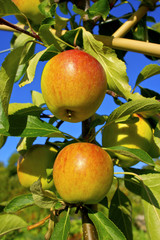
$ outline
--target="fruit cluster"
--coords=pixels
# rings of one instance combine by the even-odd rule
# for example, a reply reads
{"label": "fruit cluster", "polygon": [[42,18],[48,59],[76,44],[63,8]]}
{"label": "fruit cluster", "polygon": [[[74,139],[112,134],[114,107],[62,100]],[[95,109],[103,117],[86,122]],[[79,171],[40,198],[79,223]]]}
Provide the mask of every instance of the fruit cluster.
{"label": "fruit cluster", "polygon": [[[65,202],[72,203],[77,203],[94,204],[102,200],[107,193],[111,186],[113,178],[113,163],[110,157],[119,159],[119,165],[123,167],[129,167],[137,163],[137,160],[117,153],[111,153],[110,155],[100,147],[95,144],[81,142],[67,145],[58,153],[55,148],[47,145],[35,145],[23,156],[18,159],[17,170],[20,183],[26,187],[30,187],[40,176],[43,189],[49,189],[55,186],[59,194]],[[75,49],[65,51],[50,59],[44,68],[41,80],[41,88],[44,99],[49,110],[60,120],[74,123],[83,121],[91,117],[97,110],[104,99],[107,88],[107,83],[106,74],[100,63],[93,57],[82,50]],[[122,146],[130,148],[142,149],[147,152],[153,157],[158,157],[160,153],[158,148],[154,142],[152,129],[147,121],[138,115],[134,114],[138,121],[131,123],[113,123],[105,127],[102,133],[102,143],[103,147]],[[12,0],[19,9],[21,13],[25,15],[34,25],[39,24],[44,18],[39,8],[40,0],[31,1],[26,1]],[[49,180],[46,169],[53,168],[53,179]],[[25,17],[21,16],[17,16],[21,22],[26,21]]]}
{"label": "fruit cluster", "polygon": [[[119,165],[123,167],[128,167],[137,163],[137,160],[125,156],[120,154],[109,154],[100,147],[91,143],[80,142],[70,144],[65,147],[58,153],[56,149],[47,145],[34,145],[24,156],[19,159],[17,167],[18,175],[20,183],[26,187],[30,187],[40,176],[43,189],[49,189],[55,186],[58,193],[65,202],[75,204],[93,204],[97,203],[103,199],[109,190],[111,186],[113,178],[113,163],[111,158],[119,158]],[[51,59],[45,66],[42,74],[41,85],[42,91],[46,104],[51,112],[58,118],[64,121],[73,122],[78,122],[83,121],[92,116],[100,106],[104,98],[107,86],[107,81],[105,72],[102,66],[95,58],[83,51],[75,49],[62,52]],[[105,127],[102,133],[102,142],[104,147],[121,146],[132,148],[139,148],[144,150],[154,157],[159,155],[159,151],[153,153],[153,148],[155,148],[155,144],[153,140],[153,132],[148,122],[138,114],[132,114],[138,120],[130,123],[113,123]],[[49,181],[46,170],[48,168],[53,168],[53,180]]]}
{"label": "fruit cluster", "polygon": [[[104,198],[111,186],[113,178],[113,165],[112,160],[108,153],[98,146],[91,143],[80,142],[76,143],[70,144],[62,149],[57,156],[57,151],[52,147],[45,145],[34,145],[24,156],[19,159],[17,167],[18,175],[20,183],[25,187],[29,187],[41,176],[42,187],[45,189],[51,188],[54,184],[59,194],[65,202],[70,203],[96,204]],[[102,103],[106,92],[107,84],[106,75],[104,70],[100,63],[95,58],[83,51],[75,49],[77,50],[69,50],[61,53],[49,60],[43,70],[41,83],[42,91],[45,101],[50,111],[58,118],[64,121],[75,122],[79,122],[85,120],[93,115]],[[50,168],[52,164],[53,170],[53,181],[48,182],[47,174],[45,169]]]}

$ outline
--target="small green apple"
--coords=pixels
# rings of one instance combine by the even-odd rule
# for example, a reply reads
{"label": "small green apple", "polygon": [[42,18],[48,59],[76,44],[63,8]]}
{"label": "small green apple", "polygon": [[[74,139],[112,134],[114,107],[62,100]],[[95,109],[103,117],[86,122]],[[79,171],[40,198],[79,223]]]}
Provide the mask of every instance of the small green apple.
{"label": "small green apple", "polygon": [[45,101],[50,111],[58,118],[64,121],[73,122],[79,122],[85,120],[90,117],[94,114],[101,104],[104,98],[106,91],[107,85],[106,74],[103,68],[99,62],[93,57],[87,53],[81,50],[73,49],[75,50],[70,50],[60,53],[48,61],[44,68],[42,75],[41,84],[42,93]]}
{"label": "small green apple", "polygon": [[[102,133],[102,145],[105,147],[122,146],[130,148],[141,149],[147,152],[149,151],[150,145],[152,141],[153,135],[151,127],[148,121],[141,117],[140,115],[134,114],[133,116],[137,117],[139,121],[132,123],[128,124],[122,123],[113,123],[105,127]],[[119,165],[123,167],[129,167],[134,165],[139,162],[138,161],[132,158],[118,154],[112,154],[113,159],[114,157],[119,159]]]}
{"label": "small green apple", "polygon": [[59,194],[65,202],[70,203],[74,203],[95,204],[102,200],[105,196],[109,190],[111,186],[113,178],[113,164],[109,154],[100,147],[91,143],[87,143],[81,142],[79,143],[75,143],[68,145],[61,150],[57,156],[53,168],[53,178],[56,189]]}
{"label": "small green apple", "polygon": [[48,189],[52,187],[53,187],[54,183],[53,182],[53,178],[50,182],[49,180],[48,182],[46,169],[49,168],[51,169],[53,166],[54,160],[57,153],[57,150],[53,147],[48,145],[44,145],[36,144],[38,145],[33,145],[26,153],[24,156],[20,156],[18,160],[17,167],[17,172],[19,180],[22,186],[28,188],[36,181],[41,177],[42,188],[44,189]]}
{"label": "small green apple", "polygon": [[[154,139],[153,137],[151,143],[148,153],[152,158],[158,158],[160,155],[160,149],[156,144],[154,140]],[[153,136],[154,134],[154,129],[153,131]]]}
{"label": "small green apple", "polygon": [[[38,7],[39,5],[42,1],[43,0],[33,0],[35,1],[29,0],[12,0],[14,3],[23,14],[35,24],[40,24],[44,18],[44,17],[40,11]],[[24,20],[22,16],[19,17],[20,21],[22,20],[23,23]]]}

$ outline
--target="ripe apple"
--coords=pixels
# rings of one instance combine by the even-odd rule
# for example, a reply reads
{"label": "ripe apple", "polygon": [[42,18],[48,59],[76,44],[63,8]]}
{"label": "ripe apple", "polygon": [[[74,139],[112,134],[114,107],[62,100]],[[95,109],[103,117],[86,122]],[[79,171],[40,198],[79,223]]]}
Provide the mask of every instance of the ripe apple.
{"label": "ripe apple", "polygon": [[[35,1],[29,0],[12,0],[14,3],[23,14],[35,24],[40,24],[41,22],[44,18],[44,17],[40,11],[38,7],[41,2],[41,0],[33,0]],[[21,16],[18,16],[18,20],[22,21],[23,23],[24,19],[22,16]]]}
{"label": "ripe apple", "polygon": [[97,203],[103,199],[109,190],[111,186],[113,178],[113,164],[109,154],[100,147],[94,144],[81,142],[82,143],[73,143],[68,145],[59,152],[54,163],[53,170],[53,178],[56,189],[59,194],[65,202],[70,203],[76,203],[93,204]]}
{"label": "ripe apple", "polygon": [[103,68],[99,62],[93,57],[87,53],[81,50],[73,49],[75,50],[70,50],[60,53],[48,61],[43,70],[41,83],[42,93],[45,101],[50,111],[58,118],[64,121],[73,122],[79,122],[85,120],[90,117],[94,114],[101,104],[104,98],[107,86],[106,74]]}
{"label": "ripe apple", "polygon": [[[148,121],[141,117],[140,115],[134,114],[133,116],[137,117],[139,121],[132,123],[128,124],[120,123],[113,123],[105,127],[102,133],[102,144],[104,147],[121,146],[132,148],[141,149],[147,152],[149,151],[150,145],[152,141],[153,135],[152,130]],[[138,161],[135,159],[119,154],[113,154],[112,157],[117,157],[119,160],[119,165],[123,167],[129,167],[135,165]]]}
{"label": "ripe apple", "polygon": [[33,145],[26,153],[24,156],[20,156],[18,160],[17,167],[17,172],[19,180],[22,186],[29,188],[31,185],[41,177],[42,188],[44,189],[48,189],[52,187],[53,187],[53,178],[50,182],[47,178],[47,174],[46,169],[52,168],[55,157],[57,153],[57,150],[53,147],[48,145],[44,145],[36,144],[38,145]]}

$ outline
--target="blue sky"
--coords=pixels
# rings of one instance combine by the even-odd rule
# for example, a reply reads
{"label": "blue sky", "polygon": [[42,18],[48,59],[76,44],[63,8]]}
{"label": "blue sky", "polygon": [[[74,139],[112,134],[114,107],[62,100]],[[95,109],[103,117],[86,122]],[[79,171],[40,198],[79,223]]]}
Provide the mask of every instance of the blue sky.
{"label": "blue sky", "polygon": [[[21,102],[23,103],[28,102],[32,102],[31,97],[31,90],[35,90],[41,92],[40,84],[41,74],[45,63],[39,63],[36,72],[35,78],[33,83],[26,85],[25,87],[19,88],[18,83],[14,84],[13,92],[11,98],[11,102]],[[156,61],[151,61],[143,55],[138,53],[128,52],[125,57],[126,64],[127,70],[127,74],[129,78],[129,85],[133,86],[139,73],[145,66],[149,64],[156,63],[160,65],[160,62]],[[0,160],[7,164],[8,159],[12,153],[16,151],[16,147],[18,142],[20,138],[14,137],[9,137],[4,147],[0,151]],[[100,107],[97,112],[99,114],[103,114],[107,115],[111,113],[117,106],[115,104],[111,96],[106,95],[105,99]],[[61,129],[62,130],[69,133],[77,138],[81,133],[81,123],[64,123]],[[157,75],[143,82],[141,86],[154,90],[160,93],[160,75]],[[12,32],[0,31],[0,52],[10,48],[10,41],[12,36]],[[131,10],[127,4],[122,4],[124,5],[120,7],[111,12],[112,14],[117,16],[121,16]],[[156,11],[148,13],[150,16],[154,16],[157,22],[160,22],[160,6]],[[0,67],[5,58],[8,53],[0,53]],[[14,16],[9,16],[5,18],[12,23],[16,23],[17,21]],[[35,143],[45,143],[45,138],[38,138]],[[132,2],[136,10],[139,4],[139,1],[133,0]],[[101,136],[99,133],[98,140],[101,144]],[[150,26],[154,23],[150,23],[148,25]],[[141,166],[140,162],[138,166]]]}

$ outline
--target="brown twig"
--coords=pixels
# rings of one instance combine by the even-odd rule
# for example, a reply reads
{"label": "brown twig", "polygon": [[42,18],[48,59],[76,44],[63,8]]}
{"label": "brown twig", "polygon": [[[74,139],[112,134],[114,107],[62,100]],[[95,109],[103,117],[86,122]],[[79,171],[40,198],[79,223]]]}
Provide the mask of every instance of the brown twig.
{"label": "brown twig", "polygon": [[84,207],[82,207],[81,210],[82,221],[83,237],[84,240],[98,240],[98,235],[95,227],[93,223],[90,219],[88,215],[88,212],[86,208]]}
{"label": "brown twig", "polygon": [[37,40],[42,42],[42,41],[38,35],[34,32],[33,31],[31,32],[28,31],[22,28],[21,28],[18,26],[9,22],[6,20],[2,18],[0,18],[0,25],[4,25],[9,27],[17,31],[18,32],[20,32],[28,35],[36,39],[37,39]]}
{"label": "brown twig", "polygon": [[31,230],[40,226],[44,224],[46,220],[48,220],[51,216],[51,214],[49,214],[49,215],[45,217],[45,218],[34,224],[27,227],[27,230]]}
{"label": "brown twig", "polygon": [[107,94],[115,98],[119,97],[123,97],[114,92],[110,90],[106,90],[106,94]]}
{"label": "brown twig", "polygon": [[65,122],[61,120],[57,123],[56,128],[60,129],[58,128]]}

